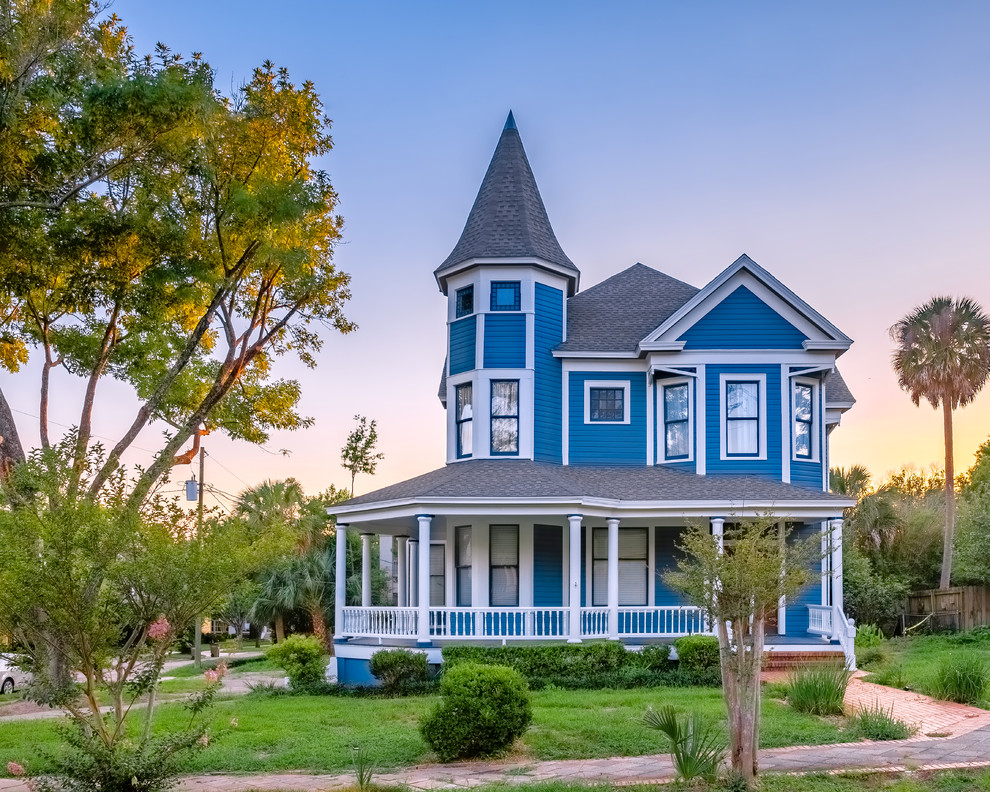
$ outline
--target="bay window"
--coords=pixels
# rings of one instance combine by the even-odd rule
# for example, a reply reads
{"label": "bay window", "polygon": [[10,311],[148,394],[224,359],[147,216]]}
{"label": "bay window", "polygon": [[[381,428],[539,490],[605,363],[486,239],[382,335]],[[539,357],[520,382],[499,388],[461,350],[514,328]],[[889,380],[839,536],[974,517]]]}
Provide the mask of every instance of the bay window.
{"label": "bay window", "polygon": [[491,455],[517,455],[519,451],[519,380],[491,380]]}
{"label": "bay window", "polygon": [[473,388],[471,383],[466,383],[455,387],[455,398],[456,448],[456,454],[458,458],[468,457],[472,456],[473,426],[472,415]]}

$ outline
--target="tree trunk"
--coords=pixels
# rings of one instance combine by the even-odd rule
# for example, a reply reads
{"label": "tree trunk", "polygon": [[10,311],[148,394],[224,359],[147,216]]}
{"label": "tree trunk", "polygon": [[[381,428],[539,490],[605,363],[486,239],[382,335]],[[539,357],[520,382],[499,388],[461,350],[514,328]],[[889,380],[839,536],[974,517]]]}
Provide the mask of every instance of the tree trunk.
{"label": "tree trunk", "polygon": [[285,633],[284,618],[282,614],[278,612],[274,619],[275,643],[282,643],[285,639]]}
{"label": "tree trunk", "polygon": [[950,586],[953,561],[954,537],[954,480],[952,406],[944,399],[942,404],[943,410],[945,457],[945,493],[944,502],[945,514],[944,519],[943,552],[939,590],[947,590]]}
{"label": "tree trunk", "polygon": [[314,635],[319,638],[324,647],[329,647],[329,634],[327,628],[325,619],[322,610],[319,606],[309,608],[312,623],[312,627]]}
{"label": "tree trunk", "polygon": [[728,715],[729,745],[730,764],[733,771],[746,781],[748,788],[753,786],[758,770],[759,725],[760,711],[760,670],[762,658],[764,625],[762,620],[754,620],[753,624],[733,625],[735,652],[731,647],[727,624],[719,623],[720,662],[723,678],[723,693]]}
{"label": "tree trunk", "polygon": [[25,455],[11,410],[1,389],[0,392],[0,480],[8,476],[13,465],[25,461]]}

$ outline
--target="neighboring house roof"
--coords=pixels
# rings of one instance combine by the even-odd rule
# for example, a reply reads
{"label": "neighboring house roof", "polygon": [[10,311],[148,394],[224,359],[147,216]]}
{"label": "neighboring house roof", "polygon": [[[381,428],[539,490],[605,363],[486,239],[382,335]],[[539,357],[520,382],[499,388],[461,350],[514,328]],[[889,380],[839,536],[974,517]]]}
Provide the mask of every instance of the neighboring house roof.
{"label": "neighboring house roof", "polygon": [[568,466],[524,460],[479,460],[462,461],[343,502],[340,507],[355,507],[391,501],[424,498],[479,498],[493,500],[526,498],[543,499],[585,497],[629,501],[761,502],[812,501],[844,501],[848,499],[808,487],[802,487],[756,476],[698,475],[665,467],[631,466]]}
{"label": "neighboring house roof", "polygon": [[455,269],[459,265],[474,259],[508,259],[535,258],[573,273],[574,289],[580,272],[563,251],[555,236],[512,115],[511,110],[490,164],[459,240],[451,253],[434,272],[442,290],[446,291],[443,275]]}
{"label": "neighboring house roof", "polygon": [[642,264],[638,263],[567,300],[566,340],[556,347],[554,351],[595,352],[637,352],[638,343],[660,325],[698,292],[697,288]]}
{"label": "neighboring house roof", "polygon": [[837,368],[834,368],[826,377],[824,381],[825,387],[826,401],[827,405],[839,405],[850,407],[857,401],[852,394]]}

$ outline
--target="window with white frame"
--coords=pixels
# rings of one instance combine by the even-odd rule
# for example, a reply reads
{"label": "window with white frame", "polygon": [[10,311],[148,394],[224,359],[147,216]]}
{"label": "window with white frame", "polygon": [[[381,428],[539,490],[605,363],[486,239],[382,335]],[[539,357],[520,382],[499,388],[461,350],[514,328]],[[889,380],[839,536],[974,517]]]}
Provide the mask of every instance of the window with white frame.
{"label": "window with white frame", "polygon": [[489,529],[490,603],[491,607],[519,607],[519,525],[491,525]]}
{"label": "window with white frame", "polygon": [[628,424],[630,420],[630,381],[614,380],[604,380],[600,381],[586,380],[584,386],[584,423],[589,424]]}
{"label": "window with white frame", "polygon": [[[648,530],[644,528],[623,528],[618,531],[618,605],[624,606],[646,605],[648,596]],[[592,606],[605,607],[608,603],[608,528],[594,528],[592,536]]]}
{"label": "window with white frame", "polygon": [[817,458],[818,451],[817,434],[817,383],[812,380],[793,380],[792,388],[793,444],[793,455],[796,460],[812,460]]}
{"label": "window with white frame", "polygon": [[693,427],[691,383],[687,379],[660,383],[661,425],[661,461],[679,461],[690,460],[693,455]]}
{"label": "window with white frame", "polygon": [[519,380],[491,380],[491,440],[490,447],[492,455],[517,455],[519,451]]}
{"label": "window with white frame", "polygon": [[472,525],[455,527],[455,555],[456,577],[456,606],[461,607],[470,607],[472,603]]}
{"label": "window with white frame", "polygon": [[458,458],[468,457],[472,456],[473,426],[473,390],[471,382],[455,386],[456,454]]}
{"label": "window with white frame", "polygon": [[721,436],[721,458],[726,459],[767,459],[767,422],[766,375],[746,375],[724,374],[720,378]]}

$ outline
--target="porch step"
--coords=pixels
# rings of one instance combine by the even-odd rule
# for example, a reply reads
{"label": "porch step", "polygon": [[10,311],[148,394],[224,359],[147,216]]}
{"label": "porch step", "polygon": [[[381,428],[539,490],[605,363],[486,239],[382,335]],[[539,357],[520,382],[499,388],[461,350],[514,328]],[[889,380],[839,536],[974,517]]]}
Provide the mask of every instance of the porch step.
{"label": "porch step", "polygon": [[843,652],[837,646],[837,650],[829,651],[781,651],[777,650],[769,651],[764,654],[762,663],[763,669],[768,671],[777,670],[784,670],[813,663],[834,662],[842,662],[844,657]]}

